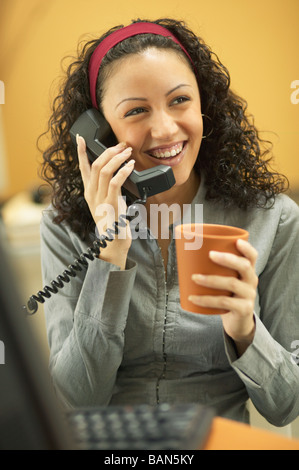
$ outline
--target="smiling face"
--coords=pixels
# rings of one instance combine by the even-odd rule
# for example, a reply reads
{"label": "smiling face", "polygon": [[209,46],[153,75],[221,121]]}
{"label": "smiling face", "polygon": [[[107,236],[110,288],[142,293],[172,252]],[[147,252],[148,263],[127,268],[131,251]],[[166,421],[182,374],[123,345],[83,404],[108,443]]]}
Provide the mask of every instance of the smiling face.
{"label": "smiling face", "polygon": [[201,144],[203,126],[202,122],[200,97],[195,75],[185,59],[178,55],[175,51],[150,48],[139,54],[129,56],[113,64],[112,69],[105,83],[102,104],[103,113],[111,126],[119,142],[123,141],[133,148],[132,158],[136,161],[135,168],[138,172],[161,164],[172,166],[177,186],[187,183],[194,170],[193,169]]}

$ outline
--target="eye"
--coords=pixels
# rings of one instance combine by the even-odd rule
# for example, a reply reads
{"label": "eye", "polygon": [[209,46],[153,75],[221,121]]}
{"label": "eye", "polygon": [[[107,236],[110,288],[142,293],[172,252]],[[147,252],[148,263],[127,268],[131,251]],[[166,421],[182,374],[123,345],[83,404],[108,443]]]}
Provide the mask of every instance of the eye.
{"label": "eye", "polygon": [[138,108],[135,108],[127,112],[124,116],[125,117],[134,116],[140,114],[147,111],[145,110],[147,109],[140,107],[136,107]]}
{"label": "eye", "polygon": [[172,104],[174,104],[174,105],[183,103],[187,101],[190,101],[190,98],[186,96],[180,96],[176,98],[172,101],[171,105]]}

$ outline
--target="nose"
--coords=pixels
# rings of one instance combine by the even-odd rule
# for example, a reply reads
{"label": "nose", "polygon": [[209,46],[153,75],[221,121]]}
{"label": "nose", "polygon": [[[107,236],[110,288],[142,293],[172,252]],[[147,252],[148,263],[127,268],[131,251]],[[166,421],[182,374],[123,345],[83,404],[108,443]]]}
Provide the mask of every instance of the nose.
{"label": "nose", "polygon": [[152,117],[151,124],[151,134],[153,139],[160,140],[168,140],[175,135],[178,130],[178,126],[175,120],[171,114],[164,110],[161,110],[154,113]]}

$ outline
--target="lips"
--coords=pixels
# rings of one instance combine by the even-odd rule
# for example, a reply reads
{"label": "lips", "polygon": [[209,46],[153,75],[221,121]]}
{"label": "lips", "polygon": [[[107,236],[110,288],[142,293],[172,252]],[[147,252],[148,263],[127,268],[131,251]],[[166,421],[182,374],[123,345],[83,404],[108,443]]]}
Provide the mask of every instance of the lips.
{"label": "lips", "polygon": [[148,150],[146,153],[152,157],[159,159],[166,159],[175,157],[179,154],[180,154],[183,149],[184,145],[184,142],[180,142],[171,145],[158,147],[153,148]]}

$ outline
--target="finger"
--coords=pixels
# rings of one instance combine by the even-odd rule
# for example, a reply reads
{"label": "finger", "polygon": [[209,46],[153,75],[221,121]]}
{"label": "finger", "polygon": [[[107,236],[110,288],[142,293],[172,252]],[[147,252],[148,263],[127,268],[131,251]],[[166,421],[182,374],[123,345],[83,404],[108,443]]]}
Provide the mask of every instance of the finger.
{"label": "finger", "polygon": [[207,295],[198,296],[196,295],[190,295],[188,298],[189,301],[193,303],[193,304],[201,307],[217,309],[223,309],[230,310],[228,306],[228,302],[226,301],[230,298],[225,296]]}
{"label": "finger", "polygon": [[234,296],[242,298],[247,298],[255,296],[255,291],[254,287],[247,283],[241,280],[234,277],[228,276],[207,275],[195,274],[192,276],[192,280],[197,284],[205,287],[214,289],[219,290],[223,290],[231,292]]}
{"label": "finger", "polygon": [[214,251],[210,251],[209,256],[212,261],[220,265],[234,270],[238,272],[241,278],[245,281],[254,284],[257,282],[257,277],[255,273],[254,268],[251,263],[249,259],[243,256],[239,256],[231,253],[218,252]]}
{"label": "finger", "polygon": [[[122,152],[118,155],[114,156],[101,170],[98,177],[98,181],[99,193],[100,197],[106,197],[109,191],[109,187],[113,179],[114,175],[120,171],[120,166],[124,164],[131,155],[132,151],[131,146]],[[118,179],[115,180],[118,181]]]}
{"label": "finger", "polygon": [[238,313],[239,315],[244,316],[252,313],[254,308],[254,304],[252,299],[240,299],[235,297],[211,295],[211,296],[206,295],[202,296],[192,295],[188,297],[188,300],[198,306],[203,307],[217,309],[224,309],[230,312]]}
{"label": "finger", "polygon": [[111,180],[110,186],[109,189],[109,199],[115,200],[120,193],[121,186],[123,186],[123,185],[132,172],[134,168],[135,162],[134,160],[131,160],[123,166],[116,174]]}
{"label": "finger", "polygon": [[92,166],[100,170],[112,159],[118,154],[128,148],[126,142],[122,142],[112,147],[107,148],[106,150],[93,161]]}
{"label": "finger", "polygon": [[77,143],[77,148],[79,167],[81,174],[83,182],[84,187],[86,187],[89,179],[91,170],[89,161],[88,156],[86,150],[86,144],[84,138],[80,136],[78,133],[76,137]]}
{"label": "finger", "polygon": [[[109,186],[109,190],[106,198],[105,209],[111,210],[111,215],[108,223],[108,227],[111,227],[113,222],[117,220],[121,214],[126,214],[126,205],[124,200],[122,199],[119,205],[119,196],[121,196],[121,187],[131,173],[134,167],[135,161],[131,160],[123,167],[122,167],[112,179]],[[98,206],[100,211],[102,207]],[[98,231],[101,232],[101,230]]]}
{"label": "finger", "polygon": [[117,155],[124,150],[126,144],[122,142],[115,146],[107,149],[92,163],[91,168],[90,182],[91,190],[95,192],[98,190],[99,182],[99,177],[100,173],[105,166]]}
{"label": "finger", "polygon": [[248,259],[249,259],[253,267],[255,267],[256,261],[257,261],[258,253],[256,249],[247,241],[242,239],[238,239],[237,242],[237,247],[241,254],[247,258]]}

